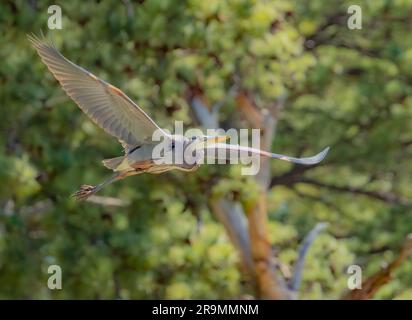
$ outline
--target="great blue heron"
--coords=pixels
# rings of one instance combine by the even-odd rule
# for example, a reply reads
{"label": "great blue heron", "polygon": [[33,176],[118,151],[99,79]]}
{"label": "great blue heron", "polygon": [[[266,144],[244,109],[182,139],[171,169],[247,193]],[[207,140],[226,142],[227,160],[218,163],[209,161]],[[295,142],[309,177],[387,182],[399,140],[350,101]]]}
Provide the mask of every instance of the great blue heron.
{"label": "great blue heron", "polygon": [[[108,168],[114,171],[114,175],[105,181],[95,186],[84,185],[73,195],[77,200],[86,199],[101,189],[106,185],[120,179],[145,172],[150,173],[160,173],[174,169],[186,171],[195,171],[199,166],[200,161],[177,163],[158,164],[153,157],[153,151],[159,141],[153,141],[152,137],[155,131],[161,132],[164,136],[168,151],[179,147],[183,150],[198,145],[202,142],[213,143],[213,148],[223,148],[242,153],[252,154],[279,159],[305,165],[311,165],[320,162],[327,155],[328,147],[314,157],[302,158],[295,158],[238,145],[220,143],[225,140],[226,136],[197,136],[189,138],[182,135],[171,135],[162,130],[143,110],[118,88],[100,79],[88,71],[66,59],[52,44],[33,35],[28,38],[48,68],[59,82],[65,91],[88,116],[99,126],[111,135],[117,138],[124,148],[124,156],[103,160],[103,164]],[[203,153],[199,153],[199,157],[203,157]]]}

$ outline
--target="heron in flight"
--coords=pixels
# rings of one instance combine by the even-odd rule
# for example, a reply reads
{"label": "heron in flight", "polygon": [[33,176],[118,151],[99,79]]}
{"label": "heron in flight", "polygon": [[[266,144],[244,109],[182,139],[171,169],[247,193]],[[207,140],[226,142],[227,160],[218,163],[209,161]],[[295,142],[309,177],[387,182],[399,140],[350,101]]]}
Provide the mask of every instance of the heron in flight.
{"label": "heron in flight", "polygon": [[[95,186],[87,185],[82,185],[79,190],[73,196],[78,200],[86,199],[112,182],[134,175],[146,172],[156,174],[175,169],[186,171],[195,171],[200,165],[201,161],[176,163],[170,163],[158,164],[153,157],[153,150],[159,142],[153,140],[153,134],[157,131],[163,134],[166,144],[166,150],[172,151],[178,147],[182,150],[203,145],[203,148],[212,148],[236,151],[240,154],[253,154],[282,160],[304,165],[313,165],[323,160],[330,148],[327,148],[315,156],[306,158],[296,158],[239,145],[221,143],[228,138],[224,136],[204,136],[186,137],[182,135],[172,135],[161,129],[143,110],[118,88],[97,77],[88,71],[68,60],[58,51],[52,43],[33,35],[27,37],[37,51],[43,61],[67,94],[91,120],[111,135],[117,138],[124,148],[124,155],[110,159],[103,160],[103,165],[115,172],[110,178]],[[203,158],[204,154],[200,151],[197,156]]]}

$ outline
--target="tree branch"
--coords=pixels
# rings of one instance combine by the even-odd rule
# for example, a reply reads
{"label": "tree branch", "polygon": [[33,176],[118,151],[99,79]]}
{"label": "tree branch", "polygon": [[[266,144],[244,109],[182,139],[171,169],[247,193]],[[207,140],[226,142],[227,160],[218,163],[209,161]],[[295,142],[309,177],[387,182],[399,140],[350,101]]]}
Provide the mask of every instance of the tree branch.
{"label": "tree branch", "polygon": [[[252,256],[250,243],[248,235],[248,228],[243,209],[238,202],[229,201],[223,198],[218,199],[213,198],[208,202],[211,210],[218,221],[222,223],[234,247],[238,250],[243,268],[248,276],[254,287],[256,287],[254,266]],[[216,129],[219,127],[218,120],[218,115],[217,110],[221,107],[209,108],[205,99],[201,99],[198,94],[192,94],[192,98],[190,100],[190,104],[193,110],[197,120],[205,129]],[[228,95],[230,97],[230,91]]]}
{"label": "tree branch", "polygon": [[339,186],[326,183],[307,178],[301,178],[298,182],[309,184],[323,188],[326,188],[333,191],[349,193],[366,196],[377,199],[390,204],[398,204],[408,206],[412,205],[410,201],[406,199],[395,194],[389,192],[369,191],[361,189],[356,187],[346,186]]}
{"label": "tree branch", "polygon": [[247,220],[245,218],[243,210],[239,203],[229,201],[223,198],[218,199],[210,199],[210,206],[216,218],[222,223],[226,230],[232,243],[240,254],[241,261],[246,273],[253,283],[255,278],[254,268],[248,232]]}
{"label": "tree branch", "polygon": [[313,168],[317,166],[304,166],[294,165],[291,170],[279,176],[273,177],[270,182],[269,187],[270,188],[271,188],[277,185],[291,186],[300,181],[301,179],[302,174],[308,170]]}
{"label": "tree branch", "polygon": [[[259,171],[255,177],[255,179],[260,188],[260,195],[256,201],[245,208],[246,215],[248,220],[249,230],[249,235],[253,258],[259,297],[266,299],[292,299],[291,295],[283,279],[278,276],[276,269],[271,246],[269,239],[267,227],[267,191],[270,184],[270,159],[265,158],[261,158]],[[268,110],[259,110],[246,94],[240,92],[237,96],[238,106],[250,122],[253,127],[261,129],[261,139],[260,148],[266,150],[270,150],[274,138],[277,119],[272,116]],[[282,99],[277,107],[281,108]]]}
{"label": "tree branch", "polygon": [[[190,104],[194,112],[196,118],[203,128],[208,129],[216,129],[219,127],[218,120],[218,113],[214,110],[205,106],[205,101],[202,101],[201,97],[197,95],[195,95],[190,99]],[[211,111],[208,110],[211,109]]]}
{"label": "tree branch", "polygon": [[236,102],[238,107],[253,128],[261,128],[262,126],[263,117],[262,115],[256,107],[250,100],[247,95],[244,91],[238,91],[236,97]]}
{"label": "tree branch", "polygon": [[403,246],[397,258],[396,258],[388,265],[384,268],[378,271],[373,275],[365,280],[362,284],[362,288],[353,290],[346,294],[341,298],[344,300],[366,300],[372,298],[380,288],[391,280],[394,272],[402,263],[412,252],[412,234],[409,234],[406,238]]}
{"label": "tree branch", "polygon": [[[210,205],[215,216],[224,226],[234,246],[239,250],[242,261],[245,268],[251,276],[259,297],[267,299],[289,299],[291,296],[284,280],[277,275],[267,229],[267,192],[270,181],[270,168],[268,159],[261,159],[260,170],[255,179],[261,189],[259,199],[253,204],[243,209],[238,203],[229,201],[225,199],[212,199]],[[259,110],[244,92],[238,91],[236,97],[237,104],[253,127],[262,129],[261,140],[261,148],[270,150],[275,131],[276,119],[266,110]],[[191,96],[190,102],[198,121],[205,127],[218,128],[217,111],[221,107],[210,108],[210,105],[206,105],[206,99],[199,98],[195,91]],[[284,99],[276,104],[276,110],[280,109]],[[247,228],[244,222],[245,212],[247,219]]]}
{"label": "tree branch", "polygon": [[238,89],[238,87],[236,83],[232,85],[228,92],[225,96],[221,101],[219,101],[213,105],[212,109],[214,113],[218,114],[218,113],[223,105],[231,98],[235,95]]}
{"label": "tree branch", "polygon": [[301,282],[303,271],[304,266],[307,254],[309,249],[320,232],[328,226],[328,224],[323,222],[317,224],[308,234],[303,241],[299,251],[298,257],[296,261],[294,269],[294,273],[289,286],[292,291],[297,295]]}

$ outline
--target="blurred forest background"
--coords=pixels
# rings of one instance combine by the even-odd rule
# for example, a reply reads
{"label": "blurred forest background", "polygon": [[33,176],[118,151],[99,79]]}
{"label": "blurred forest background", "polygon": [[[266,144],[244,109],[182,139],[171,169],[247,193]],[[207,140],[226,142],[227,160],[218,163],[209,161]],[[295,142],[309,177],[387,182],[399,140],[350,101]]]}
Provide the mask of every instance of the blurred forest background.
{"label": "blurred forest background", "polygon": [[[49,299],[84,298],[128,299],[169,298],[285,298],[291,293],[300,299],[340,299],[347,293],[348,267],[354,263],[362,267],[364,284],[362,298],[391,299],[412,299],[412,260],[406,260],[405,238],[412,230],[411,202],[412,196],[412,36],[412,0],[343,1],[185,0],[64,1],[8,0],[0,2],[0,104],[2,113],[0,127],[0,298]],[[172,129],[173,120],[184,120],[186,127],[265,128],[263,146],[275,152],[296,156],[314,155],[328,145],[332,148],[325,161],[314,167],[303,167],[277,161],[267,163],[258,177],[241,176],[239,166],[203,166],[195,173],[173,172],[160,175],[140,175],[108,186],[93,201],[77,203],[70,196],[83,183],[96,184],[111,174],[99,161],[119,155],[122,149],[117,141],[92,123],[68,97],[31,47],[25,35],[41,31],[52,36],[57,47],[69,59],[123,90],[163,127]],[[300,287],[291,285],[303,238],[320,222],[329,223],[312,243],[307,253]],[[62,7],[62,30],[47,30],[48,6],[56,3]],[[52,264],[61,265],[63,290],[49,290],[47,267]],[[354,3],[362,7],[362,30],[349,30],[347,8]]]}

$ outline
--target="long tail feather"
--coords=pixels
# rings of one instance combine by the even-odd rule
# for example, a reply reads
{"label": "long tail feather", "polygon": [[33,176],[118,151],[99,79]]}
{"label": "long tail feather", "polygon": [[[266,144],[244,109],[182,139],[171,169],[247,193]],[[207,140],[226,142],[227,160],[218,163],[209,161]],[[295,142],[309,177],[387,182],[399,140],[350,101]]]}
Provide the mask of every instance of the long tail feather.
{"label": "long tail feather", "polygon": [[108,169],[115,170],[122,162],[124,160],[125,156],[121,156],[113,158],[109,159],[106,159],[102,161],[104,166],[108,168]]}

